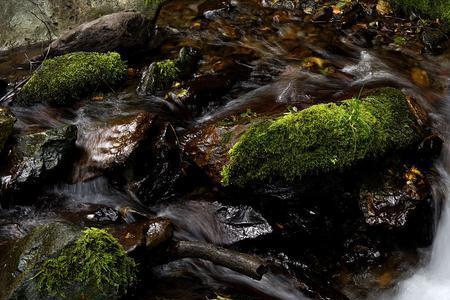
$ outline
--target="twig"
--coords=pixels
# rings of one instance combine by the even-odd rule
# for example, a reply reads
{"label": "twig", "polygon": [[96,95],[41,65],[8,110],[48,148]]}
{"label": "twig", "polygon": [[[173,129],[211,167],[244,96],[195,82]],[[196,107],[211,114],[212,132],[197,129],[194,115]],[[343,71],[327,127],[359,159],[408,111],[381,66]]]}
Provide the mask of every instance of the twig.
{"label": "twig", "polygon": [[250,277],[256,280],[261,280],[263,275],[268,271],[266,262],[258,257],[219,247],[208,243],[192,241],[180,241],[175,243],[172,249],[172,254],[179,258],[197,258],[207,260],[213,262],[213,263],[230,269]]}

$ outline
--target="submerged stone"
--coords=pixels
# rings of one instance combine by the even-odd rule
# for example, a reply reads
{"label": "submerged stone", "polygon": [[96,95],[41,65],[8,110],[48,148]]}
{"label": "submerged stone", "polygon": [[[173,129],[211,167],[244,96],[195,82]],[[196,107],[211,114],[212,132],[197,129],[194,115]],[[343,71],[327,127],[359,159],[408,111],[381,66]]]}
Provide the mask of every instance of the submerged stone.
{"label": "submerged stone", "polygon": [[121,82],[125,77],[127,72],[126,63],[123,61],[118,53],[113,52],[105,54],[93,53],[77,52],[47,60],[43,63],[42,68],[35,72],[28,82],[24,86],[18,95],[15,103],[22,105],[30,105],[36,103],[46,103],[54,105],[69,105],[95,91],[108,91],[114,86]]}
{"label": "submerged stone", "polygon": [[52,179],[70,163],[75,147],[75,143],[77,136],[77,128],[73,125],[68,125],[57,129],[51,129],[25,135],[18,137],[17,142],[11,151],[8,157],[7,170],[4,170],[4,175],[1,179],[2,183],[2,200],[6,199],[10,196],[24,193],[29,194],[34,189],[38,188],[43,183]]}
{"label": "submerged stone", "polygon": [[412,145],[419,140],[420,136],[415,128],[416,124],[409,110],[405,96],[401,91],[391,88],[386,88],[362,100],[358,99],[347,100],[337,104],[319,104],[299,112],[290,114],[271,121],[263,121],[252,126],[239,140],[232,148],[229,153],[229,161],[222,171],[224,185],[233,185],[244,186],[252,183],[277,181],[294,182],[299,180],[308,175],[314,175],[346,169],[365,159],[380,157],[390,151],[402,149]]}
{"label": "submerged stone", "polygon": [[0,108],[0,152],[2,151],[7,139],[8,139],[12,132],[16,119],[10,112],[10,111],[5,108]]}

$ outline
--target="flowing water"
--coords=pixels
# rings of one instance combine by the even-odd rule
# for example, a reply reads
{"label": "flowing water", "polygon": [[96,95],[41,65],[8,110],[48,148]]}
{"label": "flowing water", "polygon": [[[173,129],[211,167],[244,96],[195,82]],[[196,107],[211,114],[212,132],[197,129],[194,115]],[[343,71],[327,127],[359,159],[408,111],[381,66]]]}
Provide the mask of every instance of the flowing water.
{"label": "flowing water", "polygon": [[[171,6],[161,12],[160,26],[167,24],[179,30],[175,38],[162,48],[169,54],[178,44],[201,45],[207,55],[201,68],[211,68],[220,58],[225,61],[230,57],[242,57],[241,66],[250,75],[238,83],[219,101],[215,101],[185,119],[179,133],[248,109],[258,113],[277,114],[291,106],[304,108],[316,103],[343,99],[380,86],[395,86],[403,89],[433,112],[437,131],[446,138],[450,129],[450,99],[442,96],[445,89],[419,88],[410,79],[409,68],[418,64],[437,82],[446,87],[449,74],[445,65],[432,59],[418,60],[384,49],[370,50],[360,48],[344,37],[335,40],[333,30],[303,23],[297,15],[288,16],[289,22],[277,22],[277,34],[268,30],[266,35],[253,35],[255,1],[235,1],[237,9],[231,12],[220,9],[208,15],[209,27],[200,33],[192,29],[194,18],[202,8],[201,1],[172,1]],[[176,226],[175,237],[181,240],[196,240],[225,245],[230,241],[226,231],[208,204],[220,200],[214,192],[209,191],[193,200],[171,202],[147,208],[126,190],[111,184],[103,174],[102,165],[108,158],[101,149],[112,143],[111,136],[118,133],[110,128],[117,118],[144,112],[156,113],[169,120],[176,120],[182,115],[177,107],[158,97],[142,97],[135,94],[136,81],[131,81],[123,91],[109,95],[100,101],[87,100],[70,109],[53,108],[42,105],[27,108],[13,107],[17,119],[16,132],[25,132],[38,128],[52,128],[67,124],[76,124],[79,130],[77,144],[83,153],[73,168],[70,182],[63,182],[49,186],[31,202],[42,203],[47,201],[46,205],[17,206],[0,211],[0,246],[23,236],[35,226],[63,219],[83,225],[87,224],[85,216],[99,207],[119,208],[127,206],[146,214],[151,213],[170,218]],[[440,160],[435,165],[438,174],[434,180],[435,200],[442,201],[442,209],[438,215],[439,224],[431,252],[424,250],[422,267],[408,271],[397,287],[381,296],[376,290],[377,298],[405,300],[439,300],[450,299],[450,188],[450,146],[445,144]],[[193,279],[201,286],[216,290],[229,289],[264,299],[308,299],[298,290],[296,281],[283,274],[267,273],[260,282],[226,269],[200,260],[182,260],[161,267],[158,271],[163,278],[181,277]],[[308,72],[298,67],[305,51],[326,60],[336,71],[331,74]],[[25,71],[16,71],[18,53],[5,60],[0,71],[11,80]],[[270,13],[261,16],[262,27],[271,26],[274,16]],[[184,295],[186,286],[181,285],[175,297]],[[202,292],[197,292],[191,299],[204,297]],[[224,20],[216,16],[229,13]],[[148,299],[149,295],[143,292],[142,299]],[[361,296],[350,296],[352,300]],[[242,20],[249,20],[247,26]]]}

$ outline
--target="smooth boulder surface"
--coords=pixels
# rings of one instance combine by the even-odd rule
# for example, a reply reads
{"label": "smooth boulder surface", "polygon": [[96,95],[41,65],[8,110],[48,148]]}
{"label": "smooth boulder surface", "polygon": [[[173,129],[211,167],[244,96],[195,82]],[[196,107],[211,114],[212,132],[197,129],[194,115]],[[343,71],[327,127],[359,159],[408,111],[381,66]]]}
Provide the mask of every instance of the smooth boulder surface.
{"label": "smooth boulder surface", "polygon": [[146,112],[142,112],[135,114],[116,118],[106,124],[94,129],[90,129],[83,137],[86,141],[80,141],[81,144],[94,140],[98,143],[97,147],[87,149],[87,152],[82,160],[82,164],[79,170],[78,177],[83,180],[90,179],[100,174],[104,171],[110,172],[119,168],[123,168],[132,163],[140,151],[148,145],[155,122],[156,115]]}
{"label": "smooth boulder surface", "polygon": [[66,30],[70,30],[86,22],[91,21],[104,15],[126,10],[136,10],[141,12],[151,20],[157,11],[157,6],[163,1],[123,0],[38,0],[29,1],[2,0],[0,3],[0,26],[4,29],[0,33],[0,51],[28,45],[34,45],[41,42],[46,43],[50,42]]}
{"label": "smooth boulder surface", "polygon": [[49,54],[53,56],[57,56],[73,52],[85,51],[94,52],[109,52],[114,51],[126,55],[136,51],[147,47],[151,36],[151,22],[146,16],[139,12],[131,11],[124,11],[103,16],[90,22],[81,25],[63,34],[56,40],[50,44]]}
{"label": "smooth boulder surface", "polygon": [[2,183],[2,200],[8,199],[9,197],[18,193],[30,193],[33,189],[38,188],[41,184],[50,180],[59,174],[71,161],[75,148],[75,143],[77,136],[77,128],[73,125],[69,125],[56,129],[51,129],[25,135],[18,137],[17,142],[10,152],[7,159],[8,161],[5,165],[6,170],[2,170],[3,175],[1,179]]}

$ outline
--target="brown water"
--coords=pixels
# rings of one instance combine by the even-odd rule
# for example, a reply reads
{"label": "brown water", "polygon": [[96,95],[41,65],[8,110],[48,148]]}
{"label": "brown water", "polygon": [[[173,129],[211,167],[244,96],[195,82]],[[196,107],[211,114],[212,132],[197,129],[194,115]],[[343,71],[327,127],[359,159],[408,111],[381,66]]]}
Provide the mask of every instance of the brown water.
{"label": "brown water", "polygon": [[[101,101],[85,100],[71,108],[56,108],[40,105],[25,108],[13,107],[13,112],[17,117],[16,134],[38,128],[51,128],[66,124],[76,124],[79,130],[77,144],[84,154],[72,169],[72,182],[62,182],[46,187],[43,193],[30,200],[35,205],[14,207],[0,211],[0,247],[24,235],[35,226],[62,219],[86,226],[86,215],[100,207],[118,208],[128,206],[145,213],[152,213],[172,219],[176,227],[175,236],[180,239],[208,241],[218,244],[226,244],[227,236],[212,212],[202,207],[208,203],[224,200],[212,187],[198,187],[196,195],[177,195],[175,201],[147,208],[123,187],[110,183],[102,174],[102,161],[108,159],[101,150],[104,145],[112,142],[110,126],[118,118],[142,112],[155,113],[174,123],[180,137],[187,131],[248,110],[259,114],[278,115],[293,106],[301,109],[317,103],[340,100],[356,95],[363,95],[375,87],[392,86],[404,89],[407,94],[412,95],[432,112],[447,90],[449,69],[445,55],[439,58],[419,56],[392,48],[361,48],[355,40],[344,32],[337,33],[333,24],[312,23],[304,13],[264,9],[257,0],[234,1],[228,6],[219,1],[210,1],[176,0],[166,5],[158,21],[158,26],[170,28],[171,36],[163,45],[157,55],[143,60],[173,57],[182,45],[201,48],[203,56],[198,73],[206,73],[216,70],[231,69],[236,82],[229,91],[201,108],[191,112],[188,107],[181,107],[156,96],[142,97],[135,93],[137,80],[130,80],[122,90],[107,95]],[[200,261],[184,260],[160,268],[159,273],[169,283],[163,282],[155,290],[163,295],[171,295],[177,299],[185,299],[188,292],[191,299],[202,299],[213,291],[223,291],[255,298],[278,299],[307,299],[297,290],[295,281],[283,275],[270,273],[258,282],[224,268]],[[381,266],[375,267],[355,279],[348,280],[347,271],[343,270],[334,277],[335,283],[342,286],[351,299],[365,299],[371,289],[380,288],[377,279],[388,270],[394,278],[400,278],[417,261],[415,253],[400,253]],[[0,56],[0,77],[15,82],[27,75],[28,58],[37,52],[33,48]],[[428,88],[419,87],[411,80],[410,71],[415,66],[427,71],[432,83]],[[303,64],[305,57],[321,57],[327,68],[306,68]],[[142,299],[151,299],[155,289],[142,293]],[[167,288],[180,274],[183,279],[176,279],[174,289]]]}

